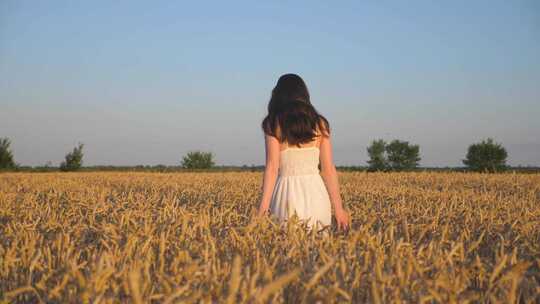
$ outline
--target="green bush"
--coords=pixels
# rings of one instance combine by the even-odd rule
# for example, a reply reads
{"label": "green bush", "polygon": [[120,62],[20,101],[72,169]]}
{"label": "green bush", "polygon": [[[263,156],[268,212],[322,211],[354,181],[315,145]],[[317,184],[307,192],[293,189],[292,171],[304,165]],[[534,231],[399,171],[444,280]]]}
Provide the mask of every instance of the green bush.
{"label": "green bush", "polygon": [[389,167],[393,170],[399,171],[400,170],[409,170],[417,168],[421,159],[419,156],[419,146],[410,144],[406,141],[393,140],[390,144],[386,145],[386,150],[388,162]]}
{"label": "green bush", "polygon": [[392,170],[396,171],[407,170],[411,170],[417,168],[421,159],[419,155],[419,145],[410,145],[408,141],[393,140],[392,142],[388,143],[381,139],[377,140],[375,139],[367,149],[368,154],[370,158],[367,162],[369,165],[369,171],[385,171]]}
{"label": "green bush", "polygon": [[378,140],[374,140],[371,144],[367,149],[368,154],[370,158],[367,162],[369,166],[369,171],[385,171],[387,168],[387,161],[385,153],[386,144],[384,140],[380,139]]}
{"label": "green bush", "polygon": [[506,160],[508,155],[506,149],[499,143],[494,142],[493,138],[488,138],[487,140],[483,140],[479,143],[476,143],[469,146],[466,158],[462,161],[470,170],[484,172],[494,172],[506,170]]}
{"label": "green bush", "polygon": [[214,155],[210,152],[192,151],[187,153],[183,158],[181,162],[181,166],[186,169],[207,169],[212,168],[215,164],[213,159]]}
{"label": "green bush", "polygon": [[10,148],[11,143],[9,139],[7,138],[0,138],[0,169],[12,169],[16,168],[16,165],[13,158],[13,154]]}
{"label": "green bush", "polygon": [[83,150],[84,145],[80,142],[79,145],[73,149],[73,151],[65,155],[65,161],[62,162],[60,166],[60,170],[63,171],[75,171],[79,170],[82,166],[83,162],[83,157],[84,155],[82,150]]}

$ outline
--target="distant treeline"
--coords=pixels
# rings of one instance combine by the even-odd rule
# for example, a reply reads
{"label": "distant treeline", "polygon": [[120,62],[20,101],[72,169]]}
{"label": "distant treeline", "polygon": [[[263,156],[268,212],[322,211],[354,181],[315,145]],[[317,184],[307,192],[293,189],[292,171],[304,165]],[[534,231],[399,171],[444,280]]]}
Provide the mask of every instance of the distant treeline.
{"label": "distant treeline", "polygon": [[[540,167],[526,166],[511,167],[506,164],[508,154],[502,144],[496,142],[491,138],[470,145],[462,162],[466,167],[421,167],[419,163],[421,159],[419,145],[412,144],[407,141],[395,139],[389,142],[382,139],[374,140],[367,148],[369,159],[366,166],[336,166],[339,171],[364,171],[373,172],[380,171],[384,172],[393,171],[426,171],[459,172],[471,171],[484,172],[495,172],[510,171],[524,173],[540,173]],[[15,162],[13,154],[10,148],[11,141],[7,138],[0,138],[0,171],[31,172],[78,171],[130,171],[153,172],[208,172],[251,171],[255,172],[264,170],[264,166],[248,165],[238,166],[216,165],[213,152],[197,151],[190,151],[182,157],[179,165],[170,166],[164,165],[149,166],[145,165],[131,166],[83,166],[84,155],[83,150],[84,144],[80,143],[65,155],[65,159],[56,167],[50,162],[42,166],[23,166]]]}
{"label": "distant treeline", "polygon": [[[238,166],[230,165],[228,166],[218,165],[205,169],[190,169],[179,166],[155,165],[118,166],[105,166],[89,166],[81,167],[77,172],[96,172],[100,171],[121,172],[159,172],[163,173],[184,172],[263,172],[265,167],[262,165],[248,165]],[[427,171],[430,172],[471,172],[467,167],[419,167],[406,171],[421,172]],[[59,172],[63,170],[59,167],[45,166],[21,166],[8,171],[17,172]],[[527,173],[540,173],[540,167],[532,166],[528,167],[522,166],[508,167],[506,172]],[[338,171],[357,172],[367,172],[372,170],[367,166],[336,166]]]}

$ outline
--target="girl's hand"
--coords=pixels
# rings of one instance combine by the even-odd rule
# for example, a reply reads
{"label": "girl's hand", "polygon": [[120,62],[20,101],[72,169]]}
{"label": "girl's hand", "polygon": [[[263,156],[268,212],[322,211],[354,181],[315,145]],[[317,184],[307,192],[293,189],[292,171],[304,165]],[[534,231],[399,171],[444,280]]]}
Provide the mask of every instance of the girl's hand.
{"label": "girl's hand", "polygon": [[345,230],[349,230],[348,229],[350,225],[350,219],[349,215],[345,210],[340,208],[335,210],[335,216],[337,223],[338,228]]}
{"label": "girl's hand", "polygon": [[257,209],[253,209],[252,215],[256,217],[259,217],[267,215],[269,212],[268,208],[260,207]]}
{"label": "girl's hand", "polygon": [[259,217],[264,216],[268,214],[268,210],[266,209],[259,209],[257,213],[257,217],[258,215]]}
{"label": "girl's hand", "polygon": [[257,208],[259,209],[253,208],[251,212],[251,215],[250,222],[255,222],[268,214],[268,210]]}

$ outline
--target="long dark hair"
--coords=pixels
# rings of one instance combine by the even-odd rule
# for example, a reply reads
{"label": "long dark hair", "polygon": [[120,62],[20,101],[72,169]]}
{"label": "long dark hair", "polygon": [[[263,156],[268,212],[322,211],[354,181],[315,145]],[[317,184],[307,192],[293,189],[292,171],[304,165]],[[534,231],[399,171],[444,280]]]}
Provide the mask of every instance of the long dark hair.
{"label": "long dark hair", "polygon": [[280,77],[272,92],[271,98],[268,104],[268,113],[262,122],[262,128],[265,134],[276,137],[281,142],[285,142],[290,145],[299,145],[313,141],[319,135],[328,136],[330,131],[329,123],[325,117],[318,113],[311,103],[309,93],[306,85],[300,76],[293,74],[285,74]]}

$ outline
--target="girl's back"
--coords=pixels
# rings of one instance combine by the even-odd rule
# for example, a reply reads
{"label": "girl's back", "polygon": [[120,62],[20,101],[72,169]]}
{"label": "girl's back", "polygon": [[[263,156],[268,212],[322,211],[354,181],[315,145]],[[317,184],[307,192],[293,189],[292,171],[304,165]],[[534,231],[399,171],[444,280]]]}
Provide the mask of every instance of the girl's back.
{"label": "girl's back", "polygon": [[270,207],[271,213],[281,220],[285,220],[295,214],[302,220],[306,220],[310,227],[317,225],[321,228],[331,224],[331,205],[329,196],[318,170],[320,153],[317,141],[313,145],[298,147],[290,147],[285,144],[286,147],[280,151],[279,174],[272,196]]}

